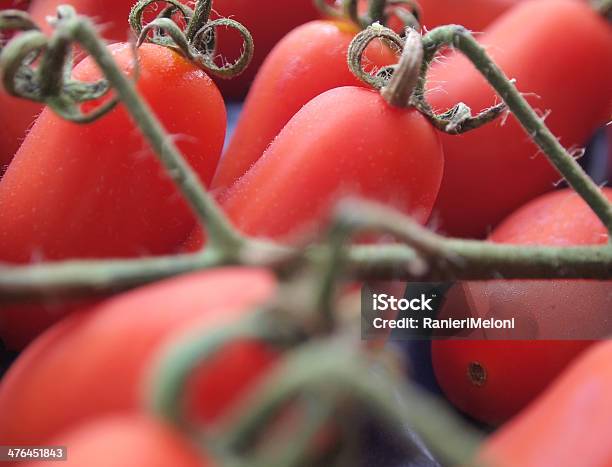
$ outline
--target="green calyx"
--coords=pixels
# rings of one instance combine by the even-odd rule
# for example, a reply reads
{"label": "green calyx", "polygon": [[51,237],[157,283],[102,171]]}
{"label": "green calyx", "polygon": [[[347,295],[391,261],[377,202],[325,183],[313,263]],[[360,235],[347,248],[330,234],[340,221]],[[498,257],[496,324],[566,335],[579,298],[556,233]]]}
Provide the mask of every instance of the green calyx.
{"label": "green calyx", "polygon": [[[197,0],[194,10],[177,0],[163,0],[166,5],[151,22],[145,24],[144,17],[145,12],[153,5],[157,7],[160,2],[156,0],[140,0],[132,9],[129,19],[130,26],[138,38],[137,45],[148,42],[177,50],[190,60],[206,71],[216,76],[227,79],[232,78],[244,72],[251,62],[254,51],[254,43],[250,32],[240,23],[234,20],[225,18],[211,20],[212,0]],[[222,28],[236,30],[244,40],[241,54],[235,61],[226,63],[225,58],[221,58],[222,65],[216,64],[217,52],[217,28]]]}

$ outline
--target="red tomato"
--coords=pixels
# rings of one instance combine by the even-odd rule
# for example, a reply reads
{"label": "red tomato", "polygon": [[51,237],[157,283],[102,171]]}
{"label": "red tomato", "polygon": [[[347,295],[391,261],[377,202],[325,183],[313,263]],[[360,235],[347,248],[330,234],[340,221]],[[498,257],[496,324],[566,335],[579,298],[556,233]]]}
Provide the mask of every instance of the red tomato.
{"label": "red tomato", "polygon": [[[229,80],[217,79],[216,81],[225,98],[232,99],[242,99],[246,94],[259,68],[275,45],[288,33],[297,26],[320,17],[313,0],[293,0],[289,2],[280,2],[276,0],[214,0],[213,9],[222,17],[228,17],[238,21],[248,28],[253,37],[255,45],[255,54],[249,68],[239,77]],[[242,40],[237,32],[219,30],[218,53],[231,60],[237,57],[242,45]]]}
{"label": "red tomato", "polygon": [[[43,259],[129,257],[173,252],[193,228],[195,221],[187,205],[125,110],[120,107],[93,124],[79,125],[62,120],[48,109],[43,112],[30,132],[0,183],[0,260],[21,263]],[[138,87],[170,133],[177,135],[177,144],[205,184],[209,183],[220,155],[225,133],[225,107],[219,91],[207,75],[177,53],[162,47],[146,44],[139,49],[141,73]],[[39,305],[24,313],[23,309],[6,307],[0,311],[0,336],[11,349],[22,346],[62,313],[60,309],[53,318]],[[109,46],[116,61],[128,72],[132,69],[131,47],[125,43]],[[92,81],[101,75],[92,61],[88,59],[78,65],[74,73],[80,80]]]}
{"label": "red tomato", "polygon": [[[188,331],[210,329],[230,324],[253,311],[253,307],[269,299],[275,291],[275,279],[265,270],[229,268],[192,274],[149,286],[111,299],[90,312],[73,314],[38,338],[15,362],[0,384],[0,440],[5,444],[40,443],[89,419],[112,413],[136,411],[142,406],[143,388],[148,379],[148,371],[162,347]],[[189,406],[198,410],[194,416],[199,419],[212,420],[234,401],[241,393],[273,361],[271,349],[246,340],[232,345],[218,356],[199,368],[187,389]],[[209,384],[203,401],[196,393],[204,383]]]}
{"label": "red tomato", "polygon": [[527,467],[572,467],[578,465],[585,467],[603,467],[612,465],[612,445],[609,440],[612,429],[612,367],[612,342],[606,341],[596,345],[586,352],[540,397],[522,413],[488,439],[483,446],[481,456],[487,465],[506,467],[522,466]]}
{"label": "red tomato", "polygon": [[[538,395],[591,341],[573,340],[477,340],[463,341],[435,340],[432,348],[434,369],[441,387],[453,404],[476,419],[492,424],[498,424],[513,416]],[[464,288],[472,297],[472,314],[479,316],[503,316],[528,317],[534,323],[533,332],[545,336],[579,335],[594,336],[606,321],[612,302],[609,281],[517,281],[464,284]],[[601,244],[608,242],[606,230],[595,215],[575,192],[564,190],[545,195],[522,208],[503,222],[492,234],[491,240],[500,243],[551,245],[559,246]],[[606,196],[612,201],[612,189],[605,189]],[[477,339],[483,334],[475,333],[470,336]]]}
{"label": "red tomato", "polygon": [[[565,147],[572,148],[585,144],[592,133],[610,117],[609,108],[612,92],[608,77],[612,75],[612,29],[588,4],[569,0],[539,0],[524,2],[506,14],[479,38],[495,61],[510,78],[515,78],[520,91],[524,92],[531,105],[543,111],[552,111],[545,122]],[[514,118],[510,116],[506,123],[501,120],[461,136],[444,135],[442,139],[447,166],[433,217],[438,219],[441,231],[458,236],[483,237],[488,229],[527,201],[551,189],[560,176],[542,153],[538,154],[537,149]],[[494,91],[466,59],[457,55],[435,66],[430,76],[432,87],[441,87],[440,92],[430,90],[430,100],[434,108],[442,110],[462,101],[476,111],[495,103]]]}
{"label": "red tomato", "polygon": [[28,0],[0,0],[0,10],[3,9],[19,9],[24,10],[28,8],[30,1]]}
{"label": "red tomato", "polygon": [[66,446],[68,458],[64,461],[35,461],[23,465],[23,467],[45,467],[54,465],[60,467],[133,467],[137,466],[158,467],[211,467],[216,464],[210,459],[205,458],[201,451],[197,450],[189,440],[182,438],[178,432],[151,418],[123,415],[95,420],[61,435],[53,440],[53,446]]}
{"label": "red tomato", "polygon": [[[291,118],[309,101],[325,91],[336,87],[361,84],[346,65],[347,48],[357,32],[355,27],[347,23],[324,21],[314,21],[295,29],[281,41],[267,58],[258,75],[248,96],[230,145],[221,161],[213,183],[213,188],[228,188],[246,172],[262,155],[268,146]],[[373,65],[380,66],[397,62],[397,58],[392,51],[381,45],[375,45],[369,48],[368,59]]]}
{"label": "red tomato", "polygon": [[464,0],[460,2],[456,0],[418,0],[422,11],[422,25],[426,28],[430,30],[436,27],[449,24],[455,24],[462,25],[473,31],[478,32],[484,29],[498,17],[506,11],[524,0]]}
{"label": "red tomato", "polygon": [[388,105],[378,92],[358,87],[342,87],[325,92],[308,103],[291,119],[259,161],[222,199],[224,209],[237,227],[249,235],[286,239],[320,228],[329,210],[341,196],[357,196],[389,204],[425,223],[436,196],[443,169],[443,158],[436,132],[423,116],[412,109],[401,109]]}

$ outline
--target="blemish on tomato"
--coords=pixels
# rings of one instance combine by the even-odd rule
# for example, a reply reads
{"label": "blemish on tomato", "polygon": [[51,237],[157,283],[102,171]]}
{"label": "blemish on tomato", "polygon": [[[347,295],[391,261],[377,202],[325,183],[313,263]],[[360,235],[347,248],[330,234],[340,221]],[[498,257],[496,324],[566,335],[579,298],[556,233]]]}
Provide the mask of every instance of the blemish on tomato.
{"label": "blemish on tomato", "polygon": [[486,369],[483,365],[478,362],[469,362],[467,370],[468,377],[471,383],[476,386],[480,387],[484,386],[487,380],[487,373]]}

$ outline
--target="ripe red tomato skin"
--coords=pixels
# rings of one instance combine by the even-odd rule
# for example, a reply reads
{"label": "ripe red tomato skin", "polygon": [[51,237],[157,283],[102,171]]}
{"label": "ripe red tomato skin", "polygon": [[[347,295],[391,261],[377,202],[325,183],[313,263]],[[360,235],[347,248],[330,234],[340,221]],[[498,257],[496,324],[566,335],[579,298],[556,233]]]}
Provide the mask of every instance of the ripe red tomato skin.
{"label": "ripe red tomato skin", "polygon": [[[437,379],[445,394],[453,404],[473,417],[492,425],[503,423],[517,413],[546,388],[555,377],[579,354],[594,342],[582,340],[547,340],[527,341],[479,340],[461,341],[441,340],[432,342],[432,358]],[[560,190],[543,196],[529,203],[504,221],[492,234],[490,240],[502,243],[563,246],[598,244],[607,242],[607,235],[604,227],[595,215],[576,193],[566,190]],[[598,310],[592,314],[594,322],[579,322],[575,314],[585,310],[574,310],[574,322],[567,314],[573,310],[564,310],[562,301],[554,312],[561,325],[572,325],[580,329],[589,329],[588,326],[601,326]],[[537,290],[531,281],[514,281],[513,285],[520,304],[531,303],[523,294],[528,293],[536,299]],[[475,385],[468,379],[468,368],[471,363],[479,363],[487,371],[487,382],[482,386]],[[557,281],[556,287],[569,289],[578,285],[573,281]],[[612,189],[604,189],[605,195],[612,201]],[[608,288],[608,283],[604,281],[601,286],[603,294]],[[590,300],[596,300],[593,291]],[[542,295],[550,292],[544,289]],[[549,289],[552,285],[543,284]],[[547,325],[541,322],[539,326]]]}
{"label": "ripe red tomato skin", "polygon": [[[436,377],[446,396],[455,406],[472,417],[491,426],[501,425],[523,409],[532,399],[542,392],[553,379],[564,370],[568,363],[592,343],[588,341],[488,341],[472,340],[460,341],[445,340],[435,342],[432,347],[432,356]],[[468,372],[469,364],[477,363],[486,368],[487,376],[486,388],[477,386],[469,380]],[[520,383],[507,386],[512,379],[511,375],[521,375]]]}
{"label": "ripe red tomato skin", "polygon": [[[255,45],[255,51],[253,59],[249,67],[242,75],[230,80],[219,79],[215,80],[225,98],[233,100],[240,100],[244,98],[256,74],[267,56],[276,44],[288,33],[300,25],[319,17],[319,13],[312,0],[293,0],[289,2],[279,2],[275,0],[260,0],[256,2],[249,0],[214,0],[213,9],[222,17],[229,17],[240,22],[249,30],[253,37]],[[219,29],[218,53],[230,59],[236,57],[242,46],[242,41],[239,35],[235,32]]]}
{"label": "ripe red tomato skin", "polygon": [[[309,101],[327,90],[338,87],[361,84],[346,66],[346,56],[349,44],[357,32],[356,28],[348,23],[327,21],[313,21],[293,30],[272,51],[261,68],[245,102],[245,106],[229,146],[221,161],[212,186],[218,189],[228,188],[240,178],[261,156],[268,146],[291,118]],[[395,54],[385,47],[377,46],[368,51],[368,60],[378,66],[397,62]]]}
{"label": "ripe red tomato skin", "polygon": [[[240,230],[250,235],[289,240],[297,235],[315,232],[325,223],[330,210],[339,198],[347,195],[358,196],[392,205],[422,222],[426,221],[435,198],[444,163],[437,136],[430,124],[417,111],[392,107],[375,91],[359,87],[343,87],[328,91],[318,96],[301,109],[285,127],[262,157],[239,182],[222,196],[221,203],[228,216]],[[405,141],[411,141],[411,145],[406,147]]]}
{"label": "ripe red tomato skin", "polygon": [[[517,86],[533,107],[542,111],[551,110],[545,122],[566,148],[579,147],[587,142],[592,133],[609,118],[609,103],[612,99],[612,90],[606,77],[612,75],[612,32],[607,24],[587,3],[568,0],[539,0],[525,2],[511,10],[491,26],[479,39],[508,76],[517,80]],[[447,168],[433,216],[438,220],[441,232],[456,236],[482,238],[501,220],[523,204],[543,193],[553,189],[560,176],[530,140],[514,118],[510,116],[504,125],[501,120],[461,136],[442,135]],[[433,67],[430,77],[432,85],[442,90],[430,92],[429,98],[435,109],[443,110],[462,100],[476,112],[495,102],[494,91],[465,59],[453,57]]]}
{"label": "ripe red tomato skin", "polygon": [[40,104],[15,97],[10,95],[0,85],[0,178],[6,170],[8,165],[19,148],[26,135],[29,128],[43,108]]}
{"label": "ripe red tomato skin", "polygon": [[[149,368],[160,350],[188,332],[210,329],[230,324],[253,311],[254,307],[269,299],[276,290],[276,280],[265,270],[238,268],[227,268],[190,274],[142,288],[111,299],[90,312],[73,314],[44,333],[21,354],[0,382],[0,441],[9,444],[40,443],[87,420],[116,412],[134,412],[142,408],[142,391],[149,378]],[[238,386],[243,387],[254,381],[260,373],[254,372],[252,367],[264,368],[273,363],[268,349],[248,342],[233,345],[225,362],[233,367],[233,372],[237,375],[239,365],[245,365]],[[226,394],[215,395],[216,413],[201,401],[194,401],[192,406],[205,411],[194,416],[210,421],[240,393],[239,388],[225,380]],[[198,381],[218,382],[222,376],[216,374],[222,368],[214,358],[210,367],[201,365],[195,374],[196,390]],[[250,352],[246,357],[240,345],[246,345]]]}
{"label": "ripe red tomato skin", "polygon": [[[79,427],[57,436],[51,441],[54,446],[67,446],[67,457],[65,461],[52,462],[52,465],[61,465],[65,467],[133,467],[137,466],[158,467],[213,467],[215,464],[194,447],[190,441],[184,438],[175,430],[150,417],[129,415],[116,415],[90,421]],[[44,467],[49,465],[49,460],[28,462],[23,467]]]}
{"label": "ripe red tomato skin", "polygon": [[609,437],[612,430],[612,372],[609,367],[612,356],[612,341],[604,341],[594,345],[580,357],[555,381],[553,385],[524,411],[495,433],[483,444],[479,458],[489,465],[504,467],[522,466],[529,467],[571,467],[578,465],[585,467],[599,467],[612,465],[612,451]]}

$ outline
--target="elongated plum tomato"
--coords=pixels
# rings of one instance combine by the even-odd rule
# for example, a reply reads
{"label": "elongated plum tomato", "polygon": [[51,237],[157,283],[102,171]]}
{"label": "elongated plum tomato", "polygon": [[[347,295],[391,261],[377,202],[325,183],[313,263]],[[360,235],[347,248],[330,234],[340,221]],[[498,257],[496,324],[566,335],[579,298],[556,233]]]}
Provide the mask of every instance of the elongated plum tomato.
{"label": "elongated plum tomato", "polygon": [[[595,130],[609,119],[609,103],[612,99],[612,88],[607,77],[612,76],[612,27],[585,2],[566,0],[538,0],[523,2],[494,23],[479,40],[508,77],[516,79],[516,85],[534,108],[550,112],[545,122],[566,148],[583,146]],[[489,229],[527,201],[553,188],[560,176],[527,136],[513,116],[500,120],[461,136],[442,135],[446,166],[445,174],[433,215],[438,221],[441,231],[457,236],[484,237]],[[495,102],[494,91],[467,60],[458,55],[434,66],[430,78],[432,85],[429,98],[435,109],[443,110],[463,101],[475,111],[485,108]]]}
{"label": "elongated plum tomato", "polygon": [[[118,412],[133,412],[141,409],[143,390],[150,377],[149,368],[160,350],[188,331],[212,329],[233,323],[252,312],[254,307],[270,299],[276,290],[276,281],[266,270],[238,268],[228,268],[196,273],[155,284],[111,299],[90,312],[73,314],[43,334],[19,356],[0,384],[0,441],[10,444],[39,443],[90,419]],[[188,410],[198,421],[213,421],[242,394],[275,359],[276,352],[254,341],[240,341],[224,348],[214,357],[196,370],[186,389]],[[205,397],[200,395],[201,385],[206,385]]]}
{"label": "elongated plum tomato", "polygon": [[53,446],[65,446],[67,450],[67,460],[54,462],[49,460],[26,463],[22,467],[42,467],[53,465],[68,467],[133,467],[137,466],[158,467],[214,467],[213,461],[204,457],[189,440],[185,439],[175,430],[152,418],[141,416],[116,415],[111,417],[93,420],[66,433],[59,434],[52,440]]}
{"label": "elongated plum tomato", "polygon": [[[240,76],[230,80],[217,79],[216,82],[226,99],[243,99],[261,65],[274,46],[288,33],[298,26],[319,17],[319,13],[315,7],[313,0],[292,0],[288,2],[280,2],[276,0],[214,0],[213,7],[218,16],[231,18],[240,22],[251,32],[255,45],[254,57],[248,69]],[[242,41],[239,35],[234,32],[218,29],[218,54],[230,58],[235,57],[242,46]]]}
{"label": "elongated plum tomato", "polygon": [[[187,205],[122,105],[89,126],[66,122],[46,108],[37,120],[0,183],[0,261],[26,263],[34,259],[55,260],[79,258],[130,257],[173,252],[193,228],[195,221]],[[204,184],[209,184],[220,154],[225,134],[225,107],[218,89],[206,74],[177,53],[159,46],[144,44],[138,51],[141,73],[137,87],[171,135],[176,134],[176,143]],[[62,314],[60,310],[50,314],[41,304],[26,311],[5,307],[0,310],[0,336],[10,348],[21,347]],[[128,74],[133,69],[131,47],[127,44],[113,44],[110,49],[115,60]],[[79,80],[93,81],[101,75],[89,57],[78,65],[74,73]]]}
{"label": "elongated plum tomato", "polygon": [[[327,21],[313,21],[295,29],[282,40],[269,55],[258,74],[246,101],[245,106],[229,147],[221,161],[213,183],[213,188],[228,188],[240,178],[262,155],[271,142],[301,107],[323,92],[337,87],[361,84],[348,68],[346,61],[348,47],[357,32],[356,28],[348,23]],[[368,49],[365,62],[377,67],[397,62],[397,58],[391,50],[381,44],[374,44]]]}
{"label": "elongated plum tomato", "polygon": [[391,205],[423,222],[427,220],[437,193],[443,170],[443,157],[437,134],[427,120],[414,109],[401,109],[388,105],[378,92],[358,87],[342,87],[325,92],[308,103],[291,119],[259,161],[226,193],[221,202],[229,217],[240,230],[251,235],[289,240],[299,234],[307,234],[320,228],[336,201],[343,196],[357,196]]}
{"label": "elongated plum tomato", "polygon": [[[476,419],[492,424],[502,423],[517,413],[546,388],[571,360],[593,342],[589,340],[469,340],[460,341],[440,340],[433,342],[432,352],[435,373],[442,389],[453,404]],[[612,307],[611,283],[607,281],[548,280],[544,281],[494,281],[486,283],[468,283],[463,285],[464,292],[472,297],[471,316],[515,317],[521,328],[524,323],[531,323],[525,331],[534,330],[533,338],[539,335],[549,339],[577,336],[586,339],[600,335],[602,329],[609,320],[609,312]],[[545,195],[531,202],[504,221],[491,235],[492,242],[558,246],[604,244],[607,240],[606,229],[577,194],[568,189]],[[612,201],[612,189],[605,189],[606,196]],[[474,333],[471,338],[477,339],[482,334]]]}
{"label": "elongated plum tomato", "polygon": [[527,467],[605,467],[612,465],[612,445],[609,440],[612,429],[612,369],[612,341],[605,341],[595,345],[574,362],[568,370],[541,396],[524,411],[489,438],[482,447],[481,458],[485,464],[506,467],[522,466]]}
{"label": "elongated plum tomato", "polygon": [[[16,262],[29,262],[34,254],[46,259],[85,258],[114,256],[125,257],[148,253],[166,253],[172,250],[194,225],[194,219],[188,207],[124,108],[120,106],[93,124],[77,125],[63,120],[46,109],[34,126],[0,184],[0,260]],[[225,107],[216,86],[204,72],[175,52],[155,45],[145,44],[137,51],[141,73],[137,87],[169,133],[178,135],[176,143],[204,184],[208,184],[216,167],[225,135]],[[131,50],[129,44],[116,44],[109,47],[113,57],[123,69],[130,73],[133,68]],[[93,81],[101,76],[92,60],[86,59],[75,69],[75,77],[85,81]]]}

